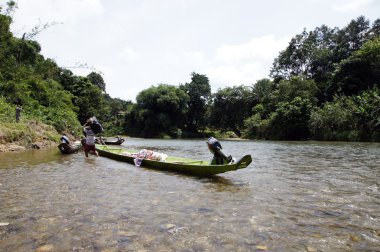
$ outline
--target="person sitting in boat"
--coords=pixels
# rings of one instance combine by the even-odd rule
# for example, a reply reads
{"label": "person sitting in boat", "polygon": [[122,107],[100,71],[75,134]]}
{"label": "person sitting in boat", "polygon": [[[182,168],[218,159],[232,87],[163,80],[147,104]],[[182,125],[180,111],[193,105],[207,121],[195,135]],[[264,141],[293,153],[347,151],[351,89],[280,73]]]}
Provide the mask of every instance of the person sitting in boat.
{"label": "person sitting in boat", "polygon": [[66,143],[64,144],[70,145],[70,142],[67,136],[65,135],[67,134],[63,134],[60,139],[61,143]]}
{"label": "person sitting in boat", "polygon": [[227,164],[233,162],[234,160],[230,154],[230,156],[226,156],[223,152],[222,149],[222,147],[219,141],[213,137],[210,137],[207,141],[208,148],[212,154],[214,154],[213,158],[211,162],[212,165],[218,165]]}

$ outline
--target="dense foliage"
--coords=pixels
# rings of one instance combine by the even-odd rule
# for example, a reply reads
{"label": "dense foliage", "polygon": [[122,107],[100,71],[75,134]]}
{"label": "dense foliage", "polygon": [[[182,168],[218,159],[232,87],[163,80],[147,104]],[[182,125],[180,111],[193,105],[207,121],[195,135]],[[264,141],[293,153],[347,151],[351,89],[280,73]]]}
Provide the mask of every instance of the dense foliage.
{"label": "dense foliage", "polygon": [[[183,130],[182,136],[203,136],[211,130],[224,132],[233,131],[235,135],[250,138],[286,140],[299,140],[310,139],[323,140],[380,141],[379,111],[380,55],[380,20],[375,20],[372,25],[361,15],[342,29],[329,27],[322,25],[309,32],[305,30],[290,40],[289,44],[274,61],[270,76],[274,79],[263,79],[250,86],[243,85],[219,89],[215,94],[211,94],[209,80],[206,76],[196,73],[191,74],[191,82],[179,86],[189,97],[186,107],[179,113],[186,118],[184,125],[168,123],[167,130],[172,126]],[[141,130],[134,128],[133,134],[146,136],[147,129],[156,136],[167,131],[161,122],[156,124],[146,123],[140,124],[142,117],[146,121],[147,110],[141,113],[142,105],[138,102],[126,117],[127,125],[139,125]],[[155,107],[147,109],[151,112],[159,113]]]}
{"label": "dense foliage", "polygon": [[[321,26],[310,32],[305,31],[291,39],[288,47],[275,59],[271,73],[274,82],[270,85],[267,79],[267,93],[259,98],[259,104],[252,108],[252,116],[245,120],[246,136],[253,138],[278,139],[307,139],[328,140],[379,141],[380,126],[379,122],[379,91],[377,87],[380,83],[380,40],[379,19],[375,21],[371,27],[369,22],[362,16],[351,22],[341,30],[337,28],[331,29],[325,26]],[[256,82],[255,88],[263,86],[262,82]]]}
{"label": "dense foliage", "polygon": [[205,75],[193,72],[190,76],[190,82],[176,86],[164,84],[155,85],[138,93],[135,103],[110,97],[106,92],[106,83],[99,73],[93,72],[86,76],[78,76],[69,70],[58,66],[53,60],[44,58],[40,53],[41,48],[38,42],[31,39],[33,35],[24,34],[23,38],[15,38],[10,30],[12,20],[9,14],[15,9],[15,2],[10,0],[0,16],[0,118],[4,122],[14,122],[14,102],[19,102],[23,105],[22,119],[37,119],[55,127],[60,132],[67,131],[79,133],[81,125],[91,116],[96,116],[105,126],[106,134],[126,134],[143,137],[201,137],[222,132],[233,132],[237,136],[261,139],[294,140],[314,139],[319,140],[380,141],[380,41],[380,18],[371,23],[363,16],[351,21],[343,28],[330,28],[323,25],[311,31],[303,31],[292,38],[287,46],[274,60],[269,78],[260,80],[252,85],[244,85],[222,88],[212,94],[209,78]]}
{"label": "dense foliage", "polygon": [[[119,113],[125,112],[131,103],[109,97],[105,92],[105,82],[100,74],[93,72],[86,77],[76,76],[69,70],[59,67],[52,59],[46,59],[40,54],[41,48],[37,41],[25,39],[30,36],[24,34],[23,38],[17,38],[9,31],[12,20],[9,15],[0,15],[0,97],[7,105],[6,115],[10,114],[9,107],[17,102],[23,106],[21,119],[37,119],[49,125],[53,125],[58,132],[67,132],[78,136],[81,131],[81,126],[89,117],[96,116],[101,121],[105,121],[106,133],[113,134],[122,134],[124,129],[123,118]],[[15,2],[9,1],[6,13],[10,13],[15,6]],[[7,121],[15,121],[14,110],[11,116],[6,116]]]}
{"label": "dense foliage", "polygon": [[216,129],[220,129],[224,131],[230,130],[236,133],[236,135],[241,136],[241,133],[244,129],[244,118],[248,117],[251,113],[251,109],[255,103],[254,99],[252,95],[252,88],[241,85],[242,86],[228,87],[223,89],[219,89],[214,96],[213,104],[211,107],[210,124]]}
{"label": "dense foliage", "polygon": [[207,106],[210,100],[211,93],[211,89],[208,77],[204,75],[198,74],[193,72],[191,75],[191,82],[180,86],[180,90],[181,89],[185,91],[189,98],[187,105],[188,109],[186,114],[186,118],[185,129],[190,135],[195,133],[199,130],[204,129],[207,123],[207,121],[205,117],[207,109]]}
{"label": "dense foliage", "polygon": [[166,135],[173,137],[177,137],[181,136],[181,130],[179,129],[184,128],[187,109],[187,102],[189,101],[189,97],[183,90],[171,85],[161,84],[156,87],[154,86],[140,92],[136,99],[137,101],[126,118],[128,132],[131,134],[146,137],[156,137],[158,136],[163,137]]}

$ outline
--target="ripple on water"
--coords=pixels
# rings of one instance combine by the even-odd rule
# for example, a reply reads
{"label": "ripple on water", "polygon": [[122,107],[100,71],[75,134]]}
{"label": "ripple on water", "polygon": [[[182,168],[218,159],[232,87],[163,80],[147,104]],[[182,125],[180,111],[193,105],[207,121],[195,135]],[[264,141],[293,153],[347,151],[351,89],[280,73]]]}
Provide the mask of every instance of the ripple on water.
{"label": "ripple on water", "polygon": [[[85,157],[83,152],[66,156],[57,155],[57,149],[27,152],[20,154],[0,153],[0,250],[7,251],[62,250],[109,251],[253,251],[257,250],[280,251],[376,251],[380,244],[380,227],[379,163],[380,149],[378,144],[298,142],[223,141],[223,150],[234,156],[239,156],[243,153],[252,153],[253,163],[248,168],[203,179],[137,167],[105,158]],[[164,140],[130,139],[124,144],[139,148],[152,146],[156,150],[180,156],[189,156],[202,159],[211,157],[203,140]]]}

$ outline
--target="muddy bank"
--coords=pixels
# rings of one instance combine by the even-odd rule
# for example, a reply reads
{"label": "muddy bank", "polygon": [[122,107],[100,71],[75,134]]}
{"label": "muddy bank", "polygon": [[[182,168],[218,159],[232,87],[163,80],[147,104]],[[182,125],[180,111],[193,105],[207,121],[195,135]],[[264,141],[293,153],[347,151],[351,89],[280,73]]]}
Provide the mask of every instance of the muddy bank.
{"label": "muddy bank", "polygon": [[4,152],[23,151],[29,149],[38,149],[45,148],[45,147],[57,145],[57,142],[51,141],[45,140],[47,141],[41,141],[33,143],[30,145],[25,146],[25,145],[19,142],[5,143],[0,144],[0,152]]}
{"label": "muddy bank", "polygon": [[0,152],[18,151],[22,151],[28,149],[38,149],[57,144],[59,142],[60,134],[51,126],[34,120],[31,120],[18,123],[0,123]]}

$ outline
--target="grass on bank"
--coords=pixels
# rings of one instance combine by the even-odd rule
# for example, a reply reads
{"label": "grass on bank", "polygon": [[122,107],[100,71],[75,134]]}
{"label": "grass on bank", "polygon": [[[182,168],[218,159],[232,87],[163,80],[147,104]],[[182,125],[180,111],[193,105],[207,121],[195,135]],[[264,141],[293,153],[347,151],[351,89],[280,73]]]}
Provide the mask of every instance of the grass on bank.
{"label": "grass on bank", "polygon": [[40,122],[31,120],[32,121],[22,121],[18,123],[14,122],[0,122],[0,144],[15,143],[22,146],[29,147],[34,143],[41,142],[57,142],[60,136],[56,130],[51,126],[44,124]]}
{"label": "grass on bank", "polygon": [[0,98],[0,144],[15,143],[22,146],[26,147],[30,147],[33,143],[40,142],[56,142],[59,140],[60,134],[56,131],[54,127],[43,123],[37,119],[32,119],[25,115],[21,111],[21,118],[20,122],[16,123],[15,112],[15,107],[8,103],[2,98]]}

